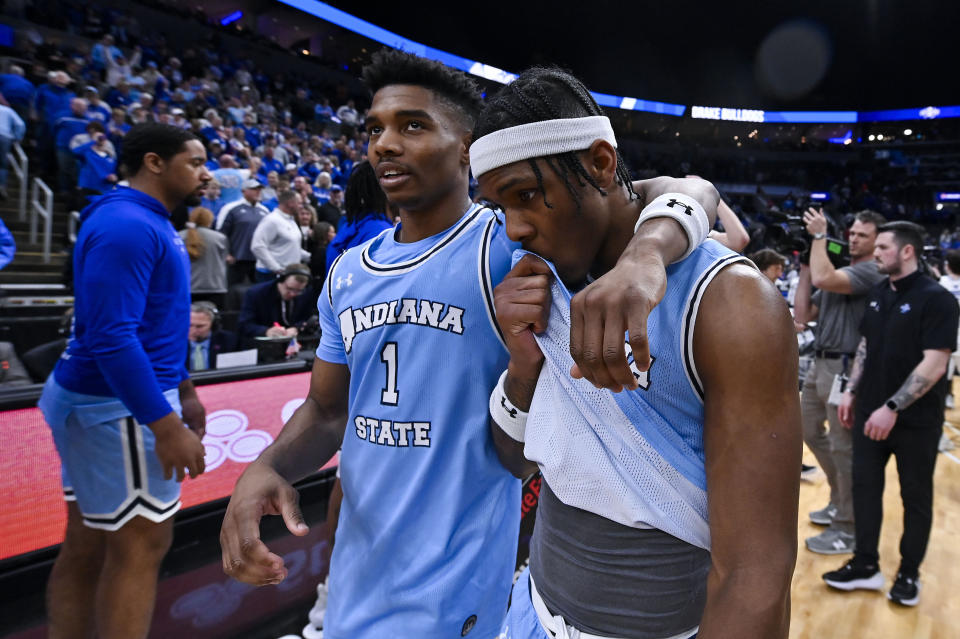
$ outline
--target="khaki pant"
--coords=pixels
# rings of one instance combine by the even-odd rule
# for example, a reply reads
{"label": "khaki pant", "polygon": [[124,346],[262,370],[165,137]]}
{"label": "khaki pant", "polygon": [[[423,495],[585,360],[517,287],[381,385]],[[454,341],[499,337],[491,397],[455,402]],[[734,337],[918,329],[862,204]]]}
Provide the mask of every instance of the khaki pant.
{"label": "khaki pant", "polygon": [[[853,535],[854,527],[852,492],[852,433],[840,424],[836,407],[827,403],[835,375],[841,373],[843,368],[843,358],[831,359],[817,358],[807,375],[802,391],[801,402],[803,433],[803,440],[816,457],[818,463],[826,475],[831,491],[830,502],[838,509],[831,527]],[[847,366],[852,368],[852,360]]]}

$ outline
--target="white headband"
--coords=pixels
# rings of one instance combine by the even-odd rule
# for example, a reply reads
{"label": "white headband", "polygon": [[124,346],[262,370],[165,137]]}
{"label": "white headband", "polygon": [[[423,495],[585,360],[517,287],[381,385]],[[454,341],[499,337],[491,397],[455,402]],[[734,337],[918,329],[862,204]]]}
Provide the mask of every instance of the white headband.
{"label": "white headband", "polygon": [[587,149],[598,139],[606,140],[616,149],[617,143],[609,119],[605,116],[587,116],[589,117],[558,119],[535,122],[502,129],[483,136],[473,142],[469,150],[472,171],[475,178],[491,170],[522,160]]}

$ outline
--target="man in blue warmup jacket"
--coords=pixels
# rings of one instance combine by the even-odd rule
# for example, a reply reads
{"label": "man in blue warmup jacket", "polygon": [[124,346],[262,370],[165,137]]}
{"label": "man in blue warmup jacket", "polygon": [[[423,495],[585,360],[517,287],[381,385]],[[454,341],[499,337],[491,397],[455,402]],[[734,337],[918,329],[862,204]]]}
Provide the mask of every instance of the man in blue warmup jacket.
{"label": "man in blue warmup jacket", "polygon": [[210,177],[202,144],[191,134],[171,126],[151,123],[133,127],[125,138],[121,160],[131,187],[120,187],[95,201],[82,212],[83,224],[74,251],[75,317],[67,349],[45,385],[39,404],[52,431],[62,465],[62,477],[68,516],[66,534],[48,583],[49,636],[53,639],[68,637],[146,638],[155,601],[159,566],[171,543],[173,516],[179,508],[180,485],[186,469],[193,478],[204,471],[203,431],[206,417],[185,367],[183,353],[190,321],[190,266],[184,244],[170,222],[170,211],[182,203],[197,204]]}

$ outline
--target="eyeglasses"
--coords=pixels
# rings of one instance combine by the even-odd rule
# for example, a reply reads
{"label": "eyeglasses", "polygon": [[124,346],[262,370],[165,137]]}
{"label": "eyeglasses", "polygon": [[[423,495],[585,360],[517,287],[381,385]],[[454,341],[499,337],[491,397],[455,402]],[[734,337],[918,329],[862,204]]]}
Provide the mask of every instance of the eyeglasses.
{"label": "eyeglasses", "polygon": [[278,285],[282,293],[291,294],[295,296],[298,296],[304,292],[306,288],[306,285],[303,285],[298,288],[290,286],[284,282],[280,282]]}

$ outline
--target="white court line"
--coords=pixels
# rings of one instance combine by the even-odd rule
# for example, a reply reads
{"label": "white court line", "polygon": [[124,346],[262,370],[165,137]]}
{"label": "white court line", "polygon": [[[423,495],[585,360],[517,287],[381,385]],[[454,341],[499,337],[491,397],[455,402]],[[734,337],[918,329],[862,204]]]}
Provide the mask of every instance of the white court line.
{"label": "white court line", "polygon": [[943,450],[941,454],[945,455],[950,458],[955,462],[959,464],[960,464],[960,458],[957,457],[951,453]]}

